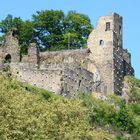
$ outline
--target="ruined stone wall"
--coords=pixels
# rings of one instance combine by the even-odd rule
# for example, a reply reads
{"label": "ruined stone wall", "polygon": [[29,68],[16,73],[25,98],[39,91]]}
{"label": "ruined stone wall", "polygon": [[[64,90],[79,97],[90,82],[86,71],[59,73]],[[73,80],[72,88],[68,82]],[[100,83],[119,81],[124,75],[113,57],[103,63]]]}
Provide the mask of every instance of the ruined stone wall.
{"label": "ruined stone wall", "polygon": [[114,48],[113,55],[114,53],[114,89],[115,93],[119,94],[120,95],[122,94],[123,84],[123,82],[124,76],[129,75],[134,75],[134,71],[130,63],[128,63],[128,60],[127,62],[125,58],[124,60],[124,50],[119,48]]}
{"label": "ruined stone wall", "polygon": [[122,33],[123,29],[123,24],[122,17],[119,15],[115,13],[111,16],[113,17],[113,22],[112,20],[113,24],[113,31],[112,29],[113,35],[113,46],[121,49],[123,48],[123,39],[122,41],[123,31]]}
{"label": "ruined stone wall", "polygon": [[113,40],[113,45],[114,47],[113,52],[113,56],[114,70],[113,68],[114,72],[114,92],[119,95],[123,94],[122,93],[123,86],[123,82],[124,76],[128,75],[126,74],[132,75],[133,68],[131,66],[131,58],[130,54],[127,50],[123,49],[122,36],[122,17],[116,14],[115,13],[114,20],[114,30],[113,35],[114,33]]}
{"label": "ruined stone wall", "polygon": [[124,76],[129,75],[135,76],[134,75],[134,70],[131,65],[124,60],[123,62],[124,72]]}
{"label": "ruined stone wall", "polygon": [[105,94],[107,92],[106,85],[100,81],[98,80],[98,76],[100,76],[96,73],[92,73],[88,71],[87,70],[80,67],[77,67],[73,69],[67,68],[64,70],[62,91],[61,94],[67,96],[73,96],[80,93],[84,93],[88,94],[96,92],[104,93]]}
{"label": "ruined stone wall", "polygon": [[[64,51],[50,52],[38,53],[37,47],[33,44],[31,44],[28,51],[28,55],[26,55],[22,56],[22,63],[17,64],[15,63],[11,63],[10,65],[14,74],[17,78],[18,80],[26,82],[32,85],[52,91],[58,94],[60,94],[64,96],[72,96],[80,92],[89,93],[97,91],[99,92],[106,93],[106,85],[101,81],[99,72],[96,66],[94,61],[89,59],[90,51],[89,49],[70,50]],[[37,65],[39,60],[39,67],[36,67],[36,63]]]}
{"label": "ruined stone wall", "polygon": [[131,65],[131,55],[126,48],[124,51],[123,49],[123,58],[127,63]]}
{"label": "ruined stone wall", "polygon": [[11,32],[7,33],[5,41],[4,46],[2,49],[2,57],[1,57],[4,62],[5,57],[9,54],[11,57],[11,62],[19,62],[20,60],[20,48],[18,43],[18,39],[17,38],[13,36],[13,31],[9,31]]}
{"label": "ruined stone wall", "polygon": [[49,64],[63,64],[74,65],[78,64],[77,65],[82,63],[89,55],[90,51],[87,49],[80,49],[76,50],[67,50],[63,51],[51,52],[46,52],[40,53],[40,65]]}
{"label": "ruined stone wall", "polygon": [[17,79],[18,80],[26,82],[32,85],[36,86],[40,88],[43,88],[50,91],[57,93],[57,94],[60,93],[61,89],[61,85],[62,71],[57,69],[46,70],[42,71],[43,70],[36,69],[28,64],[22,63],[17,64],[19,65],[15,64],[11,64],[11,69],[12,67],[13,74]]}
{"label": "ruined stone wall", "polygon": [[38,57],[40,57],[39,54],[39,50],[35,43],[31,43],[28,49],[28,63],[35,65],[33,64],[38,65],[39,65],[40,58]]}
{"label": "ruined stone wall", "polygon": [[94,50],[92,54],[91,52],[91,59],[95,60],[95,64],[96,64],[99,70],[100,75],[101,79],[107,86],[107,92],[109,93],[113,92],[114,87],[113,80],[113,61],[112,57],[113,59],[112,51],[113,53],[113,48],[108,46],[109,47],[103,47],[97,48],[99,47],[94,47]]}
{"label": "ruined stone wall", "polygon": [[114,81],[113,80],[114,84],[114,92],[119,95],[121,95],[123,86],[123,77],[124,79],[123,74],[124,76],[123,72],[124,74],[123,68],[124,70],[123,65],[123,49],[122,44],[123,46],[122,41],[122,17],[116,14],[114,16],[114,22],[113,20],[114,24],[113,37],[113,61],[114,69],[113,67],[114,73],[114,79],[113,77]]}
{"label": "ruined stone wall", "polygon": [[123,86],[124,71],[123,59],[122,54],[122,49],[120,49],[116,47],[114,47],[114,52],[113,50],[114,54],[113,52],[114,58],[113,56],[114,62],[114,70],[113,68],[114,72],[114,92],[119,95],[121,95]]}
{"label": "ruined stone wall", "polygon": [[28,63],[28,55],[22,55],[21,62],[24,63]]}
{"label": "ruined stone wall", "polygon": [[58,94],[65,96],[73,96],[79,93],[85,93],[89,94],[93,92],[97,92],[106,93],[106,85],[100,81],[99,81],[98,77],[98,73],[92,73],[83,68],[79,67],[56,67],[58,66],[50,67],[45,70],[36,69],[28,64],[29,63],[22,63],[18,64],[12,63],[11,66],[13,75],[17,78],[17,80],[23,81],[40,88],[46,89],[55,93]]}
{"label": "ruined stone wall", "polygon": [[89,67],[92,67],[94,69],[92,66],[93,63],[93,65],[95,64],[94,61],[87,60],[90,53],[90,50],[88,49],[69,50],[62,51],[50,52],[48,51],[44,52],[40,52],[39,54],[37,47],[34,45],[30,45],[28,52],[28,55],[22,55],[22,63],[28,63],[34,65],[39,65],[39,68],[42,69],[47,69],[51,67],[56,67],[73,66],[81,66],[90,70],[91,68]]}
{"label": "ruined stone wall", "polygon": [[[68,50],[64,51],[50,52],[46,52],[40,53],[40,69],[48,69],[55,66],[55,67],[59,68],[70,67],[80,67],[86,69],[91,72],[94,73],[99,73],[98,67],[95,65],[95,61],[90,59],[89,57],[91,52],[89,49],[80,49],[76,50]],[[97,78],[100,79],[100,76]]]}

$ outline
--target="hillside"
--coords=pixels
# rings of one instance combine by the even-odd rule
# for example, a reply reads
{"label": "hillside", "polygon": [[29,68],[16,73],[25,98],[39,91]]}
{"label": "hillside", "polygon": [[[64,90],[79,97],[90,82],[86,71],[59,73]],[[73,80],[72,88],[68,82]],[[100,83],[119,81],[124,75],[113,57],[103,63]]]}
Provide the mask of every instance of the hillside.
{"label": "hillside", "polygon": [[54,95],[54,94],[45,90],[34,87],[17,81],[11,78],[7,78],[1,75],[0,78],[0,138],[3,140],[7,139],[18,140],[31,139],[35,139],[66,140],[119,140],[140,139],[140,101],[139,97],[140,93],[140,81],[132,77],[126,77],[125,81],[132,84],[131,97],[135,102],[130,104],[126,104],[123,100],[116,96],[112,95],[108,96],[108,99],[104,101],[96,99],[94,97],[82,94],[77,97],[73,98],[66,98]]}

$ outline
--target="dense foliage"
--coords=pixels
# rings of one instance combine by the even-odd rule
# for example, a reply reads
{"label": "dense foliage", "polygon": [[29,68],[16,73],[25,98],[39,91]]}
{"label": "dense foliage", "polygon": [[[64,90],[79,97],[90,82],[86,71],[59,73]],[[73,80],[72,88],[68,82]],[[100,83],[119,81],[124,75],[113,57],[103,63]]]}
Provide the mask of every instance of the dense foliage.
{"label": "dense foliage", "polygon": [[79,99],[71,99],[61,98],[53,95],[44,90],[39,89],[17,82],[13,80],[7,80],[2,76],[0,76],[0,86],[1,90],[0,95],[0,137],[2,139],[15,139],[19,140],[32,139],[44,139],[44,140],[48,139],[53,140],[53,139],[62,140],[67,140],[65,139],[72,140],[76,139],[79,140],[94,140],[92,139],[99,140],[105,138],[108,140],[113,139],[114,135],[110,135],[106,132],[96,129],[97,130],[92,130],[87,117],[87,108],[82,105],[82,101]]}
{"label": "dense foliage", "polygon": [[[52,93],[45,90],[41,89],[16,81],[11,78],[7,78],[4,76],[0,76],[0,125],[0,138],[3,139],[40,139],[73,140],[73,139],[80,140],[104,140],[140,140],[140,102],[138,101],[133,104],[127,104],[120,98],[114,95],[109,95],[107,100],[103,100],[97,99],[90,95],[86,95],[82,94],[75,98],[68,98],[57,96]],[[133,82],[132,83],[134,87],[139,86],[140,81],[132,77],[128,77],[129,82]],[[133,95],[136,97],[136,94]],[[133,93],[133,87],[132,90]]]}
{"label": "dense foliage", "polygon": [[[12,28],[17,28],[18,30],[19,42],[21,46],[21,53],[27,53],[27,49],[29,45],[29,43],[34,42],[36,42],[40,48],[40,49],[45,50],[47,49],[53,51],[65,49],[74,49],[82,47],[86,47],[86,44],[87,38],[92,28],[93,28],[90,21],[89,17],[83,14],[77,13],[74,11],[70,11],[66,16],[63,11],[55,10],[46,10],[44,11],[39,11],[35,14],[33,14],[32,19],[31,21],[27,20],[28,21],[23,21],[21,18],[17,17],[13,17],[12,15],[8,15],[5,19],[0,22],[0,32],[5,34],[6,33]],[[1,43],[3,38],[0,38]]]}

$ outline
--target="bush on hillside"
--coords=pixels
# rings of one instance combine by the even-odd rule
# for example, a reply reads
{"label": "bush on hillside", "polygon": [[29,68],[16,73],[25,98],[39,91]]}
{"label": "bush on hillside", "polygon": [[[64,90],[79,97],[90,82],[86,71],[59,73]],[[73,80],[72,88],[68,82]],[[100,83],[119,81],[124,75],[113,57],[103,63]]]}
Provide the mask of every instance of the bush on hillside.
{"label": "bush on hillside", "polygon": [[12,139],[16,140],[35,139],[39,140],[46,139],[54,140],[52,139],[61,140],[87,140],[100,140],[104,139],[109,140],[114,139],[114,135],[109,134],[99,129],[90,129],[92,128],[89,124],[87,117],[87,108],[82,105],[82,101],[79,99],[73,99],[55,98],[52,96],[46,100],[38,94],[33,94],[22,85],[17,82],[13,80],[8,80],[1,76],[0,77],[0,90],[1,88],[0,97],[0,139]]}

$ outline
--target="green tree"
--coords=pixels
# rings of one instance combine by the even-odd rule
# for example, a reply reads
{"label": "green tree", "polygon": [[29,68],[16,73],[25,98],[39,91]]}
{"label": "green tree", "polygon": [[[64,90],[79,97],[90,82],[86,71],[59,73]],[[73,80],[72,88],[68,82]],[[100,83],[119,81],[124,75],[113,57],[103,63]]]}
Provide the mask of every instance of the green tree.
{"label": "green tree", "polygon": [[53,47],[58,45],[59,47],[59,43],[62,39],[63,41],[62,33],[63,35],[63,29],[64,31],[63,27],[64,13],[61,11],[55,10],[57,11],[53,10],[47,10],[45,11],[37,12],[37,13],[33,15],[33,22],[35,26],[35,27],[37,42],[41,48],[42,47],[43,47],[47,49],[51,49]]}
{"label": "green tree", "polygon": [[30,43],[35,42],[36,42],[35,35],[34,25],[32,21],[28,21],[28,20],[24,22],[23,23],[19,31],[19,42],[21,46],[21,53],[23,54],[27,54],[28,50],[28,47]]}
{"label": "green tree", "polygon": [[74,49],[82,47],[85,47],[86,45],[87,38],[92,28],[92,26],[89,17],[83,14],[80,14],[73,11],[71,11],[65,16],[63,12],[61,11],[47,10],[45,11],[37,12],[37,14],[35,15],[33,15],[33,20],[35,27],[36,35],[38,44],[41,46],[45,47],[45,49],[52,50],[57,50],[68,49],[68,42],[69,44],[69,49]]}
{"label": "green tree", "polygon": [[17,28],[17,30],[20,30],[22,25],[23,21],[20,17],[17,17],[13,18],[13,16],[9,14],[10,15],[6,15],[8,16],[3,20],[0,22],[0,32],[3,33],[7,33],[10,29],[15,28]]}
{"label": "green tree", "polygon": [[8,16],[3,20],[0,22],[0,29],[2,33],[7,33],[13,26],[13,16],[9,14],[10,15],[6,15]]}
{"label": "green tree", "polygon": [[[70,11],[66,17],[64,21],[65,37],[65,39],[67,35],[69,32],[70,38],[70,46],[72,49],[75,48],[86,47],[86,44],[88,36],[91,31],[93,27],[92,28],[91,22],[88,16],[87,16],[83,14],[76,13],[75,11]],[[64,42],[67,43],[67,42],[68,41]]]}

